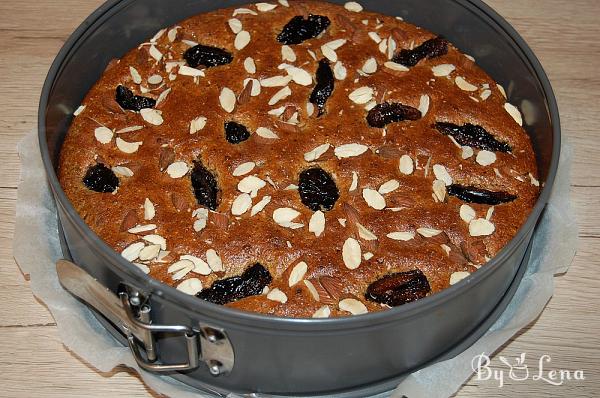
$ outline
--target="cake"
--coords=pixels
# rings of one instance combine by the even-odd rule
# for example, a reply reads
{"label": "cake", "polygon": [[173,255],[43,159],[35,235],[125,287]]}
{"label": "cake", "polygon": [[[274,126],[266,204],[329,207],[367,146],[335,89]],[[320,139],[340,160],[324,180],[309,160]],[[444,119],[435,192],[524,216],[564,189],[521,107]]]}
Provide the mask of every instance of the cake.
{"label": "cake", "polygon": [[228,307],[284,317],[330,317],[356,315],[402,305],[439,292],[476,271],[509,242],[526,219],[539,194],[535,156],[518,108],[508,102],[505,90],[477,66],[475,58],[461,52],[442,37],[397,18],[365,11],[358,3],[349,2],[342,6],[323,2],[283,0],[203,13],[164,29],[117,60],[112,60],[77,110],[62,147],[59,164],[59,181],[76,210],[98,236],[149,276],[197,298]]}

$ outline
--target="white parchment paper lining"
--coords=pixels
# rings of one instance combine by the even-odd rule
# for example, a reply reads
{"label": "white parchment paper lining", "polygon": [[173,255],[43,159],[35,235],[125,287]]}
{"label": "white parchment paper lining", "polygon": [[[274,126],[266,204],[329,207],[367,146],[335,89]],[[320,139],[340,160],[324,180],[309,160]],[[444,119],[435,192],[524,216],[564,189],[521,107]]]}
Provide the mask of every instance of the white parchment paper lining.
{"label": "white parchment paper lining", "polygon": [[[49,190],[39,151],[36,132],[27,135],[17,146],[21,160],[21,180],[18,190],[14,244],[14,255],[23,273],[30,275],[31,287],[35,296],[45,303],[55,319],[64,345],[99,371],[106,372],[121,364],[135,369],[151,389],[171,397],[212,397],[212,395],[196,390],[168,377],[155,375],[140,369],[136,364],[128,349],[120,345],[98,322],[87,307],[76,300],[59,285],[54,262],[62,256],[58,237],[55,204]],[[406,378],[390,396],[396,397],[425,398],[447,397],[456,392],[472,373],[471,361],[474,356],[483,353],[490,355],[518,331],[530,323],[541,313],[554,291],[553,276],[566,272],[576,251],[578,230],[574,212],[569,201],[570,166],[572,154],[570,146],[563,144],[559,169],[552,195],[534,238],[529,266],[513,299],[500,318],[483,337],[468,349],[454,358],[430,366],[414,373]]]}

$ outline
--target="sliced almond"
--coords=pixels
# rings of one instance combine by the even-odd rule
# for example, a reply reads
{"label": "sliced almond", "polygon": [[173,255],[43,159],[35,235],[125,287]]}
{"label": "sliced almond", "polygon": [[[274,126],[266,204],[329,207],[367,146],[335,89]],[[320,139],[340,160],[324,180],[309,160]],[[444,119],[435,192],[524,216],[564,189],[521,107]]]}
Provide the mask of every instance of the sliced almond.
{"label": "sliced almond", "polygon": [[137,69],[132,66],[129,67],[129,68],[132,79],[135,84],[141,84],[142,80],[141,76],[137,70]]}
{"label": "sliced almond", "polygon": [[313,313],[312,318],[329,318],[331,313],[329,306],[325,305],[321,307]]}
{"label": "sliced almond", "polygon": [[480,94],[480,98],[485,101],[487,99],[491,96],[492,91],[488,89],[484,89]]}
{"label": "sliced almond", "polygon": [[156,244],[152,244],[154,245],[149,245],[145,247],[140,251],[139,256],[139,260],[144,261],[148,261],[153,259],[157,257],[161,249],[161,246]]}
{"label": "sliced almond", "polygon": [[375,43],[379,44],[382,40],[378,33],[373,31],[369,32],[368,31],[368,35]]}
{"label": "sliced almond", "polygon": [[367,241],[373,241],[378,239],[376,235],[368,229],[361,224],[357,222],[354,224],[356,225],[359,237]]}
{"label": "sliced almond", "polygon": [[349,189],[350,192],[355,191],[358,187],[358,175],[357,173],[353,171],[352,174],[352,180]]}
{"label": "sliced almond", "polygon": [[276,301],[282,303],[286,303],[287,301],[287,297],[284,292],[277,288],[273,288],[275,289],[270,290],[267,295],[267,299],[274,301]]}
{"label": "sliced almond", "polygon": [[256,66],[254,61],[252,57],[247,57],[244,61],[244,67],[247,72],[251,74],[257,73],[256,72]]}
{"label": "sliced almond", "polygon": [[167,272],[174,274],[170,277],[176,281],[184,278],[187,274],[193,270],[194,266],[193,262],[189,260],[179,260],[168,267]]}
{"label": "sliced almond", "polygon": [[251,212],[251,216],[253,216],[257,214],[265,208],[267,204],[271,201],[271,196],[264,196],[261,200],[252,207]]}
{"label": "sliced almond", "polygon": [[311,162],[317,160],[332,146],[328,143],[324,144],[323,144],[304,154],[304,158],[307,162]]}
{"label": "sliced almond", "polygon": [[295,285],[304,279],[304,277],[308,269],[308,267],[306,263],[302,261],[295,265],[292,270],[290,274],[288,279],[288,283],[289,287],[291,287]]}
{"label": "sliced almond", "polygon": [[255,176],[246,176],[238,183],[237,188],[240,192],[251,194],[252,197],[256,197],[258,191],[266,185],[265,181]]}
{"label": "sliced almond", "polygon": [[389,61],[388,61],[384,63],[384,66],[389,69],[396,71],[400,71],[402,72],[409,71],[409,68],[401,64],[395,62]]}
{"label": "sliced almond", "polygon": [[233,112],[234,108],[235,108],[236,98],[235,94],[230,88],[226,87],[224,87],[221,91],[219,98],[220,104],[223,109],[227,112],[229,113]]}
{"label": "sliced almond", "polygon": [[281,100],[286,98],[290,96],[292,93],[291,89],[287,86],[285,87],[284,87],[273,95],[269,100],[268,103],[270,106],[274,105]]}
{"label": "sliced almond", "polygon": [[477,154],[476,158],[476,162],[481,165],[483,166],[487,166],[493,164],[496,160],[497,158],[495,153],[487,150],[480,150]]}
{"label": "sliced almond", "polygon": [[357,240],[349,236],[343,244],[342,253],[343,262],[347,268],[352,270],[357,268],[360,266],[362,259],[362,255],[361,248]]}
{"label": "sliced almond", "polygon": [[251,37],[250,33],[247,31],[243,30],[238,33],[237,33],[234,41],[234,45],[235,49],[240,50],[244,48],[250,43]]}
{"label": "sliced almond", "polygon": [[411,232],[404,232],[398,231],[396,232],[392,232],[387,234],[386,236],[391,239],[393,240],[404,241],[408,241],[414,238],[415,237],[415,233]]}
{"label": "sliced almond", "polygon": [[255,11],[252,10],[247,8],[238,8],[236,9],[235,9],[232,16],[243,15],[243,14],[258,15]]}
{"label": "sliced almond", "polygon": [[151,199],[146,198],[144,202],[144,219],[146,220],[150,220],[154,218],[155,214],[155,209],[154,204],[149,200]]}
{"label": "sliced almond", "polygon": [[317,290],[311,281],[305,279],[303,282],[309,291],[314,300],[318,302],[319,300],[320,302],[320,296]]}
{"label": "sliced almond", "polygon": [[372,74],[376,72],[378,67],[376,59],[372,57],[368,59],[367,59],[363,65],[361,69],[364,73],[368,74]]}
{"label": "sliced almond", "polygon": [[167,249],[166,239],[163,237],[159,235],[155,234],[150,234],[152,235],[146,235],[141,238],[144,240],[152,244],[159,245],[161,249],[163,251]]}
{"label": "sliced almond", "polygon": [[137,242],[128,246],[121,252],[121,256],[126,259],[126,260],[131,262],[137,260],[141,251],[145,246],[146,245],[142,242]]}
{"label": "sliced almond", "polygon": [[205,75],[204,71],[203,71],[199,69],[193,68],[186,65],[181,65],[178,70],[178,74],[183,76],[200,77],[204,77]]}
{"label": "sliced almond", "polygon": [[522,126],[523,122],[521,113],[517,107],[507,102],[507,103],[504,104],[504,108],[519,125]]}
{"label": "sliced almond", "polygon": [[316,211],[311,217],[309,223],[309,232],[310,232],[314,233],[316,237],[319,237],[323,232],[325,228],[325,217],[323,212],[321,211]]}
{"label": "sliced almond", "polygon": [[151,231],[156,229],[157,228],[156,224],[148,224],[144,225],[137,225],[127,230],[127,232],[134,234],[143,233]]}
{"label": "sliced almond", "polygon": [[73,116],[75,116],[75,117],[79,115],[85,110],[86,106],[85,105],[81,105],[73,112]]}
{"label": "sliced almond", "polygon": [[221,258],[220,257],[214,249],[209,249],[206,253],[207,262],[210,268],[215,272],[220,272],[224,270]]}
{"label": "sliced almond", "polygon": [[276,223],[281,226],[293,229],[301,228],[303,225],[292,221],[297,218],[301,214],[294,209],[287,207],[282,208],[277,208],[273,213],[273,218]]}
{"label": "sliced almond", "polygon": [[364,9],[363,8],[359,3],[352,1],[344,3],[344,7],[345,9],[352,12],[360,12]]}
{"label": "sliced almond", "polygon": [[203,289],[201,281],[197,278],[189,278],[177,285],[176,289],[182,291],[182,292],[193,296],[200,292]]}
{"label": "sliced almond", "polygon": [[190,134],[194,134],[197,132],[201,130],[205,127],[207,122],[207,118],[203,116],[199,116],[195,118],[190,122],[190,128],[189,130]]}
{"label": "sliced almond", "polygon": [[212,273],[212,270],[206,262],[200,258],[192,255],[182,255],[181,257],[180,255],[180,260],[187,260],[191,261],[194,265],[192,272],[194,272],[203,275],[208,275]]}
{"label": "sliced almond", "polygon": [[408,175],[412,174],[414,170],[414,166],[412,158],[408,155],[405,154],[400,157],[399,165],[399,169],[402,174]]}
{"label": "sliced almond", "polygon": [[244,80],[244,87],[246,87],[249,83],[250,85],[250,94],[253,98],[254,97],[258,96],[261,92],[261,86],[259,80],[252,78],[248,78]]}
{"label": "sliced almond", "polygon": [[339,306],[340,310],[349,312],[353,315],[357,315],[369,313],[367,307],[361,302],[355,299],[351,298],[347,298],[339,301]]}
{"label": "sliced almond", "polygon": [[180,178],[184,176],[188,173],[189,169],[189,167],[186,163],[182,161],[178,161],[171,164],[167,167],[166,171],[167,173],[170,177],[175,179]]}
{"label": "sliced almond", "polygon": [[112,139],[114,134],[112,130],[104,126],[100,126],[102,127],[97,127],[94,131],[94,133],[96,140],[102,144],[106,144],[110,143]]}
{"label": "sliced almond", "polygon": [[283,45],[281,48],[281,52],[282,60],[284,61],[295,62],[297,58],[295,53],[293,49],[291,47],[287,45]]}
{"label": "sliced almond", "polygon": [[123,152],[128,154],[135,153],[139,148],[142,144],[144,142],[129,142],[125,141],[119,137],[117,137],[115,142],[118,149]]}
{"label": "sliced almond", "polygon": [[231,209],[231,213],[235,216],[239,216],[243,214],[251,208],[252,204],[252,199],[248,193],[242,193],[233,201]]}
{"label": "sliced almond", "polygon": [[424,94],[425,95],[421,95],[419,104],[418,109],[421,113],[421,117],[424,117],[427,113],[429,109],[430,102],[430,98],[428,95]]}
{"label": "sliced almond", "polygon": [[273,4],[261,2],[260,3],[256,3],[255,5],[260,12],[267,12],[272,10],[276,8],[278,6],[275,4]]}
{"label": "sliced almond", "polygon": [[305,86],[310,86],[312,83],[312,76],[306,71],[304,69],[292,66],[286,67],[286,71],[295,83]]}
{"label": "sliced almond", "polygon": [[235,168],[233,172],[233,176],[241,176],[247,174],[252,171],[255,167],[256,166],[255,162],[246,162],[239,165]]}
{"label": "sliced almond", "polygon": [[474,237],[479,236],[486,236],[490,235],[495,232],[495,227],[493,223],[488,220],[484,218],[478,218],[472,220],[469,224],[469,234]]}
{"label": "sliced almond", "polygon": [[334,77],[338,80],[344,80],[347,76],[347,70],[340,60],[338,61],[334,64],[333,69]]}
{"label": "sliced almond", "polygon": [[438,235],[443,232],[442,231],[437,229],[425,227],[421,227],[423,228],[418,228],[416,231],[422,236],[426,238],[433,237]]}
{"label": "sliced almond", "polygon": [[134,174],[132,170],[127,167],[123,166],[115,166],[110,169],[116,174],[116,175],[124,177],[132,177]]}
{"label": "sliced almond", "polygon": [[432,186],[433,192],[435,196],[438,200],[440,202],[444,202],[446,195],[446,185],[444,181],[436,179],[435,181],[434,179]]}
{"label": "sliced almond", "polygon": [[279,87],[286,86],[292,79],[293,78],[289,75],[286,76],[282,75],[276,75],[278,76],[274,76],[260,80],[260,83],[262,87]]}
{"label": "sliced almond", "polygon": [[146,274],[149,274],[150,270],[148,266],[144,264],[140,263],[132,262],[132,264],[133,264],[137,267],[143,272]]}
{"label": "sliced almond", "polygon": [[448,172],[445,166],[439,164],[435,164],[434,166],[433,164],[433,172],[436,178],[437,179],[443,181],[446,185],[447,186],[451,185],[453,182],[452,178]]}
{"label": "sliced almond", "polygon": [[256,134],[261,137],[269,139],[275,139],[279,138],[279,136],[271,130],[265,127],[260,127],[256,129]]}
{"label": "sliced almond", "polygon": [[240,33],[238,32],[242,31],[242,23],[239,19],[235,18],[232,18],[228,20],[228,24],[232,32],[235,34]]}
{"label": "sliced almond", "polygon": [[476,217],[476,212],[471,206],[464,204],[460,206],[459,214],[461,219],[466,222],[469,223]]}
{"label": "sliced almond", "polygon": [[450,64],[442,64],[432,67],[432,71],[435,77],[442,77],[450,75],[455,69],[456,69],[454,65]]}
{"label": "sliced almond", "polygon": [[153,85],[159,85],[163,80],[162,76],[161,76],[157,74],[156,74],[149,76],[147,80],[148,84]]}
{"label": "sliced almond", "polygon": [[153,109],[149,108],[145,108],[140,110],[140,114],[145,121],[153,125],[160,125],[163,123],[163,119],[161,115],[160,111]]}
{"label": "sliced almond", "polygon": [[386,202],[384,197],[377,191],[369,188],[365,188],[362,192],[362,195],[367,204],[371,207],[377,210],[383,210],[386,206]]}
{"label": "sliced almond", "polygon": [[472,148],[468,146],[462,146],[461,148],[462,150],[461,155],[462,159],[467,159],[471,157],[474,153],[473,148]]}
{"label": "sliced almond", "polygon": [[374,91],[371,87],[363,86],[351,92],[349,95],[350,100],[357,104],[365,104],[373,99]]}
{"label": "sliced almond", "polygon": [[400,187],[400,183],[397,180],[393,179],[384,183],[378,188],[378,192],[383,195],[394,191]]}
{"label": "sliced almond", "polygon": [[455,79],[455,83],[461,90],[470,92],[478,90],[477,86],[474,85],[465,80],[462,76],[457,76]]}
{"label": "sliced almond", "polygon": [[465,271],[460,271],[458,272],[453,272],[450,277],[450,282],[449,280],[450,285],[453,285],[457,283],[470,275],[470,273]]}
{"label": "sliced almond", "polygon": [[364,153],[368,150],[368,147],[364,145],[355,143],[349,143],[351,144],[346,144],[336,147],[334,151],[336,157],[340,159],[358,156]]}

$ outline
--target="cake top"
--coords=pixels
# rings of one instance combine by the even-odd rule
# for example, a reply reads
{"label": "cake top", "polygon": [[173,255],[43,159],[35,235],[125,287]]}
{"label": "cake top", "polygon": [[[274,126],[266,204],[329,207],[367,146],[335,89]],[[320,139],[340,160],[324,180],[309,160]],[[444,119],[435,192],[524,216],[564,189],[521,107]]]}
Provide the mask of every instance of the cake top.
{"label": "cake top", "polygon": [[323,2],[282,0],[277,3],[260,3],[197,15],[165,30],[110,64],[77,111],[61,152],[59,175],[62,186],[80,215],[103,240],[154,278],[209,301],[245,310],[290,317],[319,317],[358,314],[403,304],[441,290],[479,268],[512,238],[531,210],[538,194],[535,158],[518,109],[507,102],[505,91],[480,69],[473,58],[460,52],[445,39],[396,18],[367,12],[355,1],[341,6]]}

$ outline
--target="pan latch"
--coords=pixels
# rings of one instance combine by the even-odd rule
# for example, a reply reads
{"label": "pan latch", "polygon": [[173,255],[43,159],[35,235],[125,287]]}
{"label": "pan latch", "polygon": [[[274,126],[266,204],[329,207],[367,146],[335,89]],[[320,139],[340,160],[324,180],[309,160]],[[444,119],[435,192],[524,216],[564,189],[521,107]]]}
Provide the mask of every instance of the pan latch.
{"label": "pan latch", "polygon": [[[136,361],[141,368],[154,372],[167,372],[191,370],[199,367],[201,361],[205,362],[211,374],[215,376],[224,375],[232,371],[234,363],[234,355],[232,346],[224,330],[219,328],[203,324],[193,327],[181,325],[164,325],[153,323],[151,314],[152,310],[148,300],[144,300],[138,292],[132,289],[125,289],[117,296],[80,267],[66,260],[58,260],[57,265],[57,272],[60,282],[68,291],[82,300],[106,318],[121,332],[126,336],[129,346]],[[185,341],[187,358],[185,362],[170,364],[160,360],[156,342],[157,333],[168,333],[174,335],[181,335]]]}

